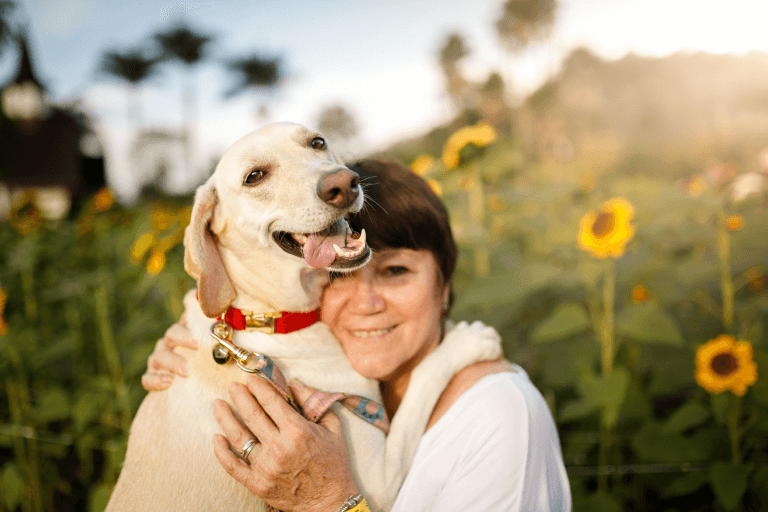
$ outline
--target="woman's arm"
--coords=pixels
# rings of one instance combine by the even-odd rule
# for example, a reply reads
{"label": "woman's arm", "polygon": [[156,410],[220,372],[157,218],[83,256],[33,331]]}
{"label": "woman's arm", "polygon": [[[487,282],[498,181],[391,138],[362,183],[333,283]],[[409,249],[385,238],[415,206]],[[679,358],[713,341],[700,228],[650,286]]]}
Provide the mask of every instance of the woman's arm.
{"label": "woman's arm", "polygon": [[[317,424],[308,421],[288,404],[266,380],[256,376],[250,376],[246,386],[235,382],[229,386],[230,394],[245,425],[239,422],[226,402],[217,399],[214,404],[214,414],[227,437],[216,434],[214,438],[214,453],[228,473],[255,494],[277,509],[287,512],[299,510],[325,512],[338,510],[347,498],[358,492],[350,471],[346,447],[339,418],[333,412],[324,415]],[[294,383],[292,390],[298,403],[302,405],[314,390]],[[248,456],[247,462],[238,456],[250,438],[258,441]]]}

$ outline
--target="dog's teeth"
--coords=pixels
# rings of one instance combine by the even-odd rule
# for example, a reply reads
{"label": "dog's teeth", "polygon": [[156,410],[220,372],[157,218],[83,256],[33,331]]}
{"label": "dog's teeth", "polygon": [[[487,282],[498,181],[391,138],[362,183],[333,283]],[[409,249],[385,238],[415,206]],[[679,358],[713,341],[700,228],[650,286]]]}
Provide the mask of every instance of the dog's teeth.
{"label": "dog's teeth", "polygon": [[366,236],[365,229],[362,229],[360,236],[360,237],[358,240],[362,246],[365,246],[366,238]]}
{"label": "dog's teeth", "polygon": [[307,239],[307,236],[303,234],[297,233],[292,234],[292,235],[296,241],[302,244],[306,243]]}
{"label": "dog's teeth", "polygon": [[333,244],[333,247],[337,255],[342,257],[346,257],[344,253],[340,247],[339,249],[339,246],[335,244]]}

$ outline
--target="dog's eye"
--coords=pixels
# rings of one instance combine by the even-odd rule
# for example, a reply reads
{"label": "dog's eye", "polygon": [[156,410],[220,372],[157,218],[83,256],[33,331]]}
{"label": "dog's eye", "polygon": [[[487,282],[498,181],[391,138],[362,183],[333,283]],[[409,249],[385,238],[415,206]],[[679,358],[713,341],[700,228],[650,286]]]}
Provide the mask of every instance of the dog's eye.
{"label": "dog's eye", "polygon": [[327,144],[325,140],[323,138],[319,137],[315,137],[311,142],[311,147],[314,149],[318,150],[322,150],[327,148]]}
{"label": "dog's eye", "polygon": [[257,169],[250,172],[247,176],[245,180],[245,184],[251,185],[255,184],[261,181],[267,176],[267,172],[261,169]]}

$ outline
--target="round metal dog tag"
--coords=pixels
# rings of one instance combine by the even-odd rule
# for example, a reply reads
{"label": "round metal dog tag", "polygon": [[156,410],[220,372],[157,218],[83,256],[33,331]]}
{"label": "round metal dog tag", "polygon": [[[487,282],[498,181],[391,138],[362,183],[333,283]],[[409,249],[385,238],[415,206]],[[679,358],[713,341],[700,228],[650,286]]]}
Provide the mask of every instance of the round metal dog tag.
{"label": "round metal dog tag", "polygon": [[231,358],[231,354],[222,344],[217,344],[212,351],[213,358],[217,364],[223,365],[228,362]]}

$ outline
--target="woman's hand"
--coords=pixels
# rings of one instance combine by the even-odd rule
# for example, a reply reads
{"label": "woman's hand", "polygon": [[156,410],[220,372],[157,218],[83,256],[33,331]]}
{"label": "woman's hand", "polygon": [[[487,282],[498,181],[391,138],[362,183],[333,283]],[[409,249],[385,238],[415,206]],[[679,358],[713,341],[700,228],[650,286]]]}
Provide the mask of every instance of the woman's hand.
{"label": "woman's hand", "polygon": [[148,365],[147,372],[142,375],[141,382],[146,391],[160,391],[169,387],[173,380],[174,374],[186,377],[188,373],[186,359],[173,351],[175,347],[179,346],[197,350],[197,343],[192,336],[191,332],[186,328],[186,319],[183,314],[178,323],[172,325],[166,332],[163,337],[157,341],[155,348],[148,358]]}
{"label": "woman's hand", "polygon": [[[244,421],[245,426],[235,417],[229,405],[221,400],[214,401],[214,413],[226,437],[218,434],[214,435],[214,452],[220,463],[229,474],[273,507],[283,511],[336,511],[348,497],[358,492],[351,475],[340,419],[332,411],[326,414],[315,424],[307,420],[290,406],[267,381],[257,376],[250,376],[246,385],[232,382],[229,388],[231,397]],[[315,390],[300,384],[292,384],[292,392],[301,406]],[[248,463],[239,457],[247,442],[254,438],[258,441],[248,455]]]}

